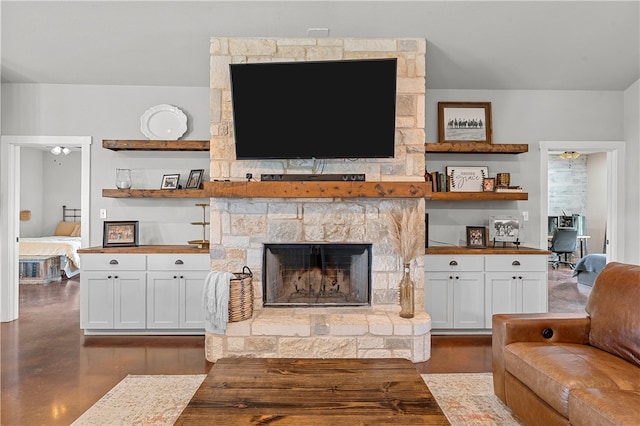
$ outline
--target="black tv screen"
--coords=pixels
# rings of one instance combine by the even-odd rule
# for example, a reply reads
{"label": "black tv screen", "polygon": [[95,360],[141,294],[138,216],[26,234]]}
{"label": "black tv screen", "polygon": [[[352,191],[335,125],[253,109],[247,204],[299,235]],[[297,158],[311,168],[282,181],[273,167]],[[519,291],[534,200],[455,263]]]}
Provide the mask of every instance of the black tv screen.
{"label": "black tv screen", "polygon": [[394,154],[396,95],[396,59],[385,59],[235,64],[230,65],[231,87],[236,155],[237,159],[381,158],[392,158]]}

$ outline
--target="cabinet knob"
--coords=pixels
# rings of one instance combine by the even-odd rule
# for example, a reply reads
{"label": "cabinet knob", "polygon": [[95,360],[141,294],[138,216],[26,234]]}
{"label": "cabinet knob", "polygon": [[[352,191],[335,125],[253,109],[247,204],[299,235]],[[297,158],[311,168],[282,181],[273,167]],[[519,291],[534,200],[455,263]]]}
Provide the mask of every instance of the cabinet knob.
{"label": "cabinet knob", "polygon": [[455,280],[459,280],[459,276],[454,277],[457,279]]}
{"label": "cabinet knob", "polygon": [[522,264],[517,260],[516,260],[512,262],[512,266],[519,266]]}
{"label": "cabinet knob", "polygon": [[450,281],[452,278],[453,280],[453,276],[449,276]]}
{"label": "cabinet knob", "polygon": [[118,279],[118,276],[114,276],[114,279]]}
{"label": "cabinet knob", "polygon": [[173,279],[177,279],[177,276],[173,276]]}
{"label": "cabinet knob", "polygon": [[179,259],[175,261],[175,264],[178,265],[182,265],[185,263],[180,259]]}
{"label": "cabinet knob", "polygon": [[516,278],[516,276],[512,276],[512,279],[515,280]]}
{"label": "cabinet knob", "polygon": [[518,279],[522,280],[523,277],[521,276],[519,276]]}
{"label": "cabinet knob", "polygon": [[450,266],[457,266],[458,264],[456,260],[451,260],[449,263]]}
{"label": "cabinet knob", "polygon": [[120,263],[115,259],[111,259],[113,260],[110,260],[109,264],[114,265],[116,265]]}
{"label": "cabinet knob", "polygon": [[180,276],[180,279],[183,279],[184,277],[185,276]]}
{"label": "cabinet knob", "polygon": [[110,275],[106,277],[109,279],[110,279],[113,277]]}

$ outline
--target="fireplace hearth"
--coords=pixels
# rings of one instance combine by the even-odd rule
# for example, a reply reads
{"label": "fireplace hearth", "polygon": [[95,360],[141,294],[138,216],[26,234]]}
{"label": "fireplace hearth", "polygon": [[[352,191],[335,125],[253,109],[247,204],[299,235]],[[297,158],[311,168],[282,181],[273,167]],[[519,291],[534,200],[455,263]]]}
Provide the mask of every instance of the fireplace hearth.
{"label": "fireplace hearth", "polygon": [[369,306],[371,302],[371,244],[264,244],[263,293],[265,307],[338,306]]}

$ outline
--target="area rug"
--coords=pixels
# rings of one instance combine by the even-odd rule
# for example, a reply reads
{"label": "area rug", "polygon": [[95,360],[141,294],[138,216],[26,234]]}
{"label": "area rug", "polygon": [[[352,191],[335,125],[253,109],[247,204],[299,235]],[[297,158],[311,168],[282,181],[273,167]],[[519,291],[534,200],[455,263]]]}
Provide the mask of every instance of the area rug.
{"label": "area rug", "polygon": [[[173,425],[204,379],[206,375],[129,375],[124,379],[74,422],[71,426],[100,425]],[[423,374],[422,376],[452,425],[474,425],[478,426],[491,425],[521,425],[513,417],[509,409],[493,394],[491,373],[479,373],[477,374]]]}

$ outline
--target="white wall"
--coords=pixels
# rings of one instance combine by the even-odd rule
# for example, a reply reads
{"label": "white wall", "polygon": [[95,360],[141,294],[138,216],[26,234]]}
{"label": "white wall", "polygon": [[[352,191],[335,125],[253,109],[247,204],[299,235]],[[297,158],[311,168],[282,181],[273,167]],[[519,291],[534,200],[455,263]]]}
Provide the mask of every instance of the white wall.
{"label": "white wall", "polygon": [[585,214],[586,218],[586,234],[591,237],[587,242],[588,253],[604,253],[604,244],[607,216],[607,205],[603,201],[606,197],[607,165],[607,153],[595,153],[587,156],[587,179],[586,186],[587,210]]}
{"label": "white wall", "polygon": [[627,177],[626,196],[626,225],[625,258],[626,262],[640,265],[640,147],[640,80],[638,80],[624,92],[624,138],[626,142],[626,173]]}
{"label": "white wall", "polygon": [[52,85],[18,84],[2,84],[3,135],[43,135],[92,136],[91,161],[91,174],[90,245],[101,246],[103,221],[99,219],[99,209],[106,208],[108,213],[107,220],[140,220],[140,244],[185,244],[189,240],[202,238],[201,227],[192,226],[189,222],[201,220],[202,208],[193,206],[200,199],[120,199],[102,198],[101,188],[115,188],[115,168],[132,168],[134,188],[159,188],[164,173],[180,173],[183,181],[191,169],[209,169],[209,153],[199,152],[170,153],[136,152],[114,152],[102,148],[102,139],[146,139],[140,130],[140,116],[151,107],[164,102],[182,108],[188,118],[188,130],[183,139],[209,139],[209,89],[185,87]]}
{"label": "white wall", "polygon": [[427,202],[430,224],[429,239],[452,244],[464,244],[465,225],[488,225],[488,218],[492,215],[521,215],[524,210],[529,213],[529,221],[525,222],[521,234],[525,246],[547,249],[539,246],[540,225],[539,142],[545,140],[575,140],[614,141],[623,140],[623,92],[581,91],[516,91],[454,90],[427,90],[426,112],[427,122],[427,141],[437,141],[437,101],[490,101],[492,105],[493,143],[529,143],[529,153],[515,155],[493,154],[489,155],[467,154],[427,154],[427,170],[443,170],[446,165],[488,165],[490,175],[500,172],[510,172],[512,184],[521,185],[529,195],[528,201],[500,202],[496,201],[480,203],[467,201],[461,202]]}
{"label": "white wall", "polygon": [[31,219],[27,221],[20,221],[20,237],[38,237],[43,235],[43,221],[44,217],[43,196],[43,162],[44,150],[29,148],[24,147],[20,149],[20,160],[21,164],[20,173],[20,210],[27,210],[31,211]]}
{"label": "white wall", "polygon": [[62,206],[65,205],[69,208],[81,208],[81,152],[77,151],[73,151],[68,155],[60,155],[56,156],[48,152],[44,152],[43,159],[43,206],[44,210],[42,235],[52,235],[57,225],[62,219]]}

